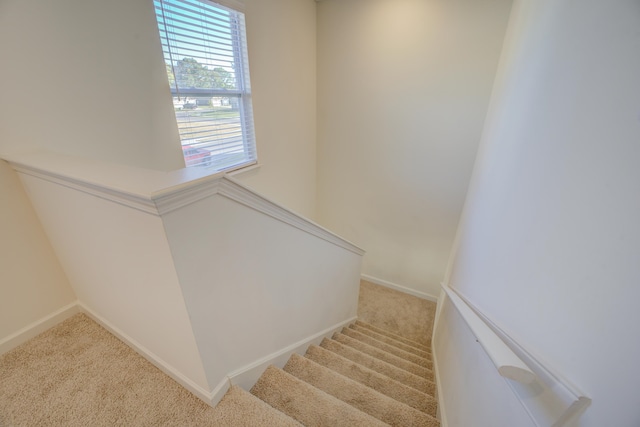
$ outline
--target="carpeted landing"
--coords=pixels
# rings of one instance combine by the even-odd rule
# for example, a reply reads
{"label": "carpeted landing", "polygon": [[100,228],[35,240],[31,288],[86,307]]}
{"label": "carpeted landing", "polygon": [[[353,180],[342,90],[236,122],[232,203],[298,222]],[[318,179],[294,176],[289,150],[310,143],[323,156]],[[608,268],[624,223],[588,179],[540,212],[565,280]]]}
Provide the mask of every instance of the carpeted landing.
{"label": "carpeted landing", "polygon": [[[317,345],[311,345],[304,355],[294,354],[282,369],[270,365],[249,392],[233,385],[216,408],[209,408],[84,315],[77,315],[0,358],[0,426],[57,425],[286,426],[439,426],[436,416],[437,406],[429,336],[435,304],[363,281],[359,307],[359,320]],[[407,317],[407,323],[388,317],[398,315]]]}

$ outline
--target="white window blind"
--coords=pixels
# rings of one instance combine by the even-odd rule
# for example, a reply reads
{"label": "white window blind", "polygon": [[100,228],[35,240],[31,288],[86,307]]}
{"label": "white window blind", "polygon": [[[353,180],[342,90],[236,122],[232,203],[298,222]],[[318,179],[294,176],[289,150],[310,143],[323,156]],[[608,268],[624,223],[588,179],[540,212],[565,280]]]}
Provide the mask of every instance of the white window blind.
{"label": "white window blind", "polygon": [[224,6],[205,0],[154,0],[155,10],[163,51],[186,166],[207,166],[217,170],[228,170],[255,163],[257,158],[255,144],[244,14]]}

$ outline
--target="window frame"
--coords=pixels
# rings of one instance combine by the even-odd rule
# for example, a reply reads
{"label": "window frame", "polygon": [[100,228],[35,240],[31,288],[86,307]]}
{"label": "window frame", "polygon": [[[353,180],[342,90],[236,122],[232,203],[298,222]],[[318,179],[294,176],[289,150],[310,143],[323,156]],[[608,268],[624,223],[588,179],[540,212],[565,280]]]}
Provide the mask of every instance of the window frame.
{"label": "window frame", "polygon": [[[258,161],[253,114],[249,69],[245,19],[241,4],[232,0],[153,0],[157,26],[161,41],[164,62],[167,67],[167,78],[170,88],[175,117],[180,137],[180,142],[186,167],[203,166],[211,168],[217,172],[230,172],[257,165]],[[195,4],[201,4],[228,14],[230,48],[232,48],[233,60],[230,66],[233,70],[235,88],[216,88],[186,87],[178,84],[175,68],[180,60],[180,48],[174,45],[185,45],[184,41],[177,41],[178,37],[187,38],[186,33],[178,34],[178,30],[169,31],[167,21],[175,18],[166,18],[171,12],[166,9],[173,6],[178,12],[172,12],[178,14]],[[238,99],[237,103],[241,138],[233,141],[232,149],[243,150],[234,154],[242,154],[242,158],[237,162],[225,164],[225,145],[229,144],[221,142],[225,137],[216,134],[212,129],[206,137],[208,142],[202,144],[189,136],[189,125],[181,127],[179,111],[175,101],[177,96],[178,102],[182,99],[205,97],[216,98],[228,98],[232,105],[231,98]],[[191,50],[215,57],[219,51],[208,45],[212,40],[204,40],[200,44]],[[196,161],[188,160],[185,148],[195,146],[201,151],[208,161]],[[184,14],[193,14],[204,24],[207,17],[212,18],[212,12],[198,14],[190,10]],[[182,25],[196,18],[183,15]],[[206,64],[201,64],[212,72],[216,69]],[[192,31],[196,32],[197,24],[192,23]],[[188,36],[189,43],[197,39],[192,36]],[[173,84],[168,70],[173,74]],[[186,112],[189,123],[192,118]],[[223,151],[213,155],[214,150]],[[180,9],[180,5],[186,5],[184,9]],[[184,55],[183,60],[189,57]]]}

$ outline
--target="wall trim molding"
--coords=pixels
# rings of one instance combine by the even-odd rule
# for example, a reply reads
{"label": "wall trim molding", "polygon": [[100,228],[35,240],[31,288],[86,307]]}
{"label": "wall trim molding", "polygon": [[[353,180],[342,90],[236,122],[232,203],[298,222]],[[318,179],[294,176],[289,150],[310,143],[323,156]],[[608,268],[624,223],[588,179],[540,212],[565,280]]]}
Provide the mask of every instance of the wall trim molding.
{"label": "wall trim molding", "polygon": [[150,214],[154,215],[158,215],[157,209],[152,199],[141,195],[111,188],[107,186],[95,184],[84,180],[78,179],[21,163],[12,160],[8,160],[16,172],[37,178],[78,191],[82,192]]}
{"label": "wall trim molding", "polygon": [[24,327],[12,334],[0,340],[0,355],[12,350],[22,344],[76,314],[79,313],[78,300],[66,305],[50,314]]}
{"label": "wall trim molding", "polygon": [[223,172],[209,173],[191,168],[186,168],[164,173],[137,168],[128,168],[124,177],[131,177],[131,181],[138,181],[146,183],[143,187],[135,187],[133,182],[126,184],[127,179],[120,179],[117,184],[106,181],[104,177],[111,175],[118,176],[124,173],[117,165],[101,162],[91,163],[101,172],[91,179],[85,179],[61,171],[60,165],[73,169],[81,166],[88,167],[85,160],[51,153],[41,152],[36,154],[5,157],[16,172],[37,178],[156,216],[161,216],[214,195],[220,195],[328,242],[361,256],[366,253],[363,249],[314,222],[307,219],[250,189]]}
{"label": "wall trim molding", "polygon": [[196,396],[211,406],[215,406],[218,402],[212,403],[214,399],[224,386],[221,382],[213,392],[208,391],[180,373],[169,364],[128,335],[89,308],[83,302],[77,301],[81,312],[87,315],[125,343],[139,354]]}
{"label": "wall trim molding", "polygon": [[174,188],[169,188],[160,192],[154,193],[151,197],[157,209],[157,215],[161,216],[213,195],[220,195],[298,229],[361,256],[365,254],[364,250],[334,233],[261,195],[225,174],[216,174],[183,184]]}
{"label": "wall trim molding", "polygon": [[345,326],[354,322],[357,320],[357,315],[344,321],[338,323],[313,335],[309,336],[282,349],[272,353],[228,374],[228,378],[231,385],[239,385],[244,388],[249,389],[258,379],[269,365],[275,365],[281,368],[293,353],[303,354],[307,347],[312,344],[318,344],[323,338],[332,336],[335,332],[340,330]]}
{"label": "wall trim molding", "polygon": [[85,314],[151,363],[197,397],[212,407],[216,406],[232,385],[239,385],[248,390],[257,380],[267,367],[272,364],[282,367],[293,353],[302,354],[310,344],[318,344],[321,340],[357,320],[355,316],[334,325],[255,361],[224,376],[212,391],[208,391],[184,376],[159,357],[81,302],[77,300],[23,328],[0,341],[0,355],[5,353],[17,347],[21,344],[55,326],[76,314],[81,313]]}
{"label": "wall trim molding", "polygon": [[230,388],[232,384],[230,382],[228,377],[224,377],[213,390],[210,394],[211,398],[205,402],[212,407],[214,407],[219,403]]}
{"label": "wall trim molding", "polygon": [[419,291],[381,279],[365,274],[361,274],[361,278],[366,281],[382,286],[390,288],[416,297],[438,303],[438,297]]}
{"label": "wall trim molding", "polygon": [[220,181],[220,186],[218,192],[221,195],[287,224],[307,233],[343,248],[358,255],[363,256],[366,252],[361,248],[314,222],[307,219],[259,194],[235,180],[225,175]]}
{"label": "wall trim molding", "polygon": [[174,188],[169,188],[151,195],[150,196],[157,210],[155,214],[161,216],[189,205],[205,198],[218,194],[222,175],[218,174],[209,176],[204,179],[189,182]]}

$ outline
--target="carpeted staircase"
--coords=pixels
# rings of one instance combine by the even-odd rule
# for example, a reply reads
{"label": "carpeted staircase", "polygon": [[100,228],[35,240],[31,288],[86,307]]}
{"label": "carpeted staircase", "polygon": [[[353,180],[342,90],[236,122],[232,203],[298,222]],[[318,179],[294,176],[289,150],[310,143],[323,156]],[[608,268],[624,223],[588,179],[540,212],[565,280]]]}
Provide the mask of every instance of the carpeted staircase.
{"label": "carpeted staircase", "polygon": [[223,426],[386,426],[439,426],[436,416],[437,402],[435,398],[436,388],[433,375],[431,353],[429,347],[361,321],[357,321],[329,339],[324,339],[319,346],[311,345],[304,356],[293,354],[282,370],[270,365],[249,392],[235,386],[230,389],[215,409],[216,422]]}

